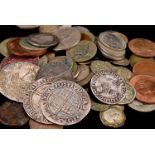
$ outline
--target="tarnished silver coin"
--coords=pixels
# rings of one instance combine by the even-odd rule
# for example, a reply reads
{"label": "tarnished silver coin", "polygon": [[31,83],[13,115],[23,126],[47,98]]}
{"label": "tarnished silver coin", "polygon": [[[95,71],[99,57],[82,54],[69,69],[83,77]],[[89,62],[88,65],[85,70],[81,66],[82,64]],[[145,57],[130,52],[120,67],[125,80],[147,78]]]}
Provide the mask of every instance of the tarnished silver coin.
{"label": "tarnished silver coin", "polygon": [[107,71],[102,71],[97,73],[92,77],[90,84],[90,85],[92,92],[96,98],[100,100],[101,102],[109,104],[115,104],[120,101],[120,100],[124,98],[126,90],[125,80],[118,75],[113,72]]}
{"label": "tarnished silver coin", "polygon": [[3,95],[12,100],[19,102],[23,102],[24,98],[24,96],[28,88],[34,81],[37,73],[39,69],[39,67],[31,63],[25,62],[15,62],[17,63],[12,63],[5,66],[5,67],[0,70],[0,91]]}
{"label": "tarnished silver coin", "polygon": [[41,25],[16,25],[18,28],[23,29],[30,29],[37,28]]}
{"label": "tarnished silver coin", "polygon": [[56,124],[63,125],[70,125],[75,124],[79,122],[89,113],[91,106],[91,101],[89,96],[85,89],[84,89],[79,85],[74,82],[70,81],[62,80],[63,81],[59,81],[55,82],[49,86],[41,97],[41,105],[42,111],[45,117],[50,121]]}
{"label": "tarnished silver coin", "polygon": [[53,124],[53,123],[47,120],[42,113],[41,106],[41,95],[48,89],[49,85],[56,81],[60,80],[59,79],[51,77],[47,78],[42,78],[36,81],[31,85],[27,91],[27,92],[24,99],[23,106],[26,112],[29,116],[30,117],[38,122],[40,122],[46,124]]}
{"label": "tarnished silver coin", "polygon": [[27,37],[27,41],[31,44],[38,47],[47,47],[54,46],[58,44],[58,40],[57,37],[51,34],[47,33],[35,33],[37,34],[32,34]]}
{"label": "tarnished silver coin", "polygon": [[112,108],[114,107],[110,108],[107,110],[103,112],[100,112],[100,119],[103,124],[108,127],[117,128],[121,127],[125,124],[126,118],[125,113],[121,110],[117,109],[119,108]]}
{"label": "tarnished silver coin", "polygon": [[139,112],[151,112],[155,110],[155,104],[147,104],[140,102],[142,101],[135,100],[129,104],[128,105],[129,107]]}
{"label": "tarnished silver coin", "polygon": [[64,50],[71,48],[78,44],[80,42],[81,36],[80,32],[78,30],[71,28],[62,28],[60,29],[59,29],[53,32],[52,34],[54,34],[59,39],[59,43],[54,49],[55,51]]}

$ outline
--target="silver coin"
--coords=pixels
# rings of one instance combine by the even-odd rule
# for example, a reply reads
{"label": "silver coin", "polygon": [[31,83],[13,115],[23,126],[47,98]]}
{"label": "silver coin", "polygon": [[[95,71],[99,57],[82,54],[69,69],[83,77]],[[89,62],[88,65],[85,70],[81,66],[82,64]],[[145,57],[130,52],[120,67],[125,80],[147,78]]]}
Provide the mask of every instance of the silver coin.
{"label": "silver coin", "polygon": [[126,90],[126,87],[124,79],[119,76],[113,72],[109,71],[101,71],[97,73],[92,77],[90,85],[92,91],[96,98],[100,100],[101,102],[109,104],[115,104],[121,100],[123,98],[124,98]]}
{"label": "silver coin", "polygon": [[89,96],[85,89],[84,89],[79,85],[71,81],[62,80],[64,81],[59,81],[55,82],[49,86],[45,93],[42,95],[41,100],[41,105],[42,111],[45,117],[50,121],[56,124],[63,125],[70,125],[75,124],[79,122],[89,113],[91,106],[91,101]]}

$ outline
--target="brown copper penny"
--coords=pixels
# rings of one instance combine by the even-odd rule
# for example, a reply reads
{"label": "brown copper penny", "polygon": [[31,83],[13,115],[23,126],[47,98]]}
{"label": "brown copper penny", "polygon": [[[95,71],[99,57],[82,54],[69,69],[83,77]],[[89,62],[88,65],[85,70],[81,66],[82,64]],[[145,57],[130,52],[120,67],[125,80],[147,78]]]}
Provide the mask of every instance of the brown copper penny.
{"label": "brown copper penny", "polygon": [[133,40],[129,41],[128,45],[130,50],[135,54],[139,56],[146,57],[154,57],[155,55],[155,43],[147,39],[141,38],[137,38],[135,39],[131,39]]}
{"label": "brown copper penny", "polygon": [[155,76],[155,62],[151,61],[141,61],[137,63],[136,63],[133,68],[133,71],[134,75],[148,75]]}
{"label": "brown copper penny", "polygon": [[147,75],[138,75],[134,76],[130,81],[130,84],[133,85],[136,90],[136,98],[141,101],[146,103],[150,103],[154,104],[155,102],[155,77]]}
{"label": "brown copper penny", "polygon": [[20,39],[21,38],[18,38],[10,40],[7,44],[7,47],[10,53],[17,56],[21,56],[25,57],[24,56],[28,57],[30,56],[35,57],[40,56],[46,53],[47,51],[46,49],[42,50],[31,50],[25,49],[22,47],[21,47],[19,43]]}
{"label": "brown copper penny", "polygon": [[5,124],[3,125],[14,126],[22,126],[26,124],[28,122],[29,118],[25,112],[23,108],[23,105],[20,103],[19,103],[12,101],[8,101],[4,102],[4,103],[0,105],[0,123]]}

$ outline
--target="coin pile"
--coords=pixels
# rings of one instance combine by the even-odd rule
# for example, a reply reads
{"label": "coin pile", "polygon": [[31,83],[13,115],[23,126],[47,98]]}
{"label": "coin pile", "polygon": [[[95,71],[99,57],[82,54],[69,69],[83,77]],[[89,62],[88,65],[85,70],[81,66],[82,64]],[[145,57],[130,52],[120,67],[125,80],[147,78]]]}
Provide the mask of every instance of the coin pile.
{"label": "coin pile", "polygon": [[[0,52],[4,57],[0,65],[0,92],[8,99],[0,107],[0,123],[11,126],[24,126],[29,120],[29,127],[32,129],[61,129],[65,126],[73,125],[83,120],[89,113],[92,110],[99,112],[99,118],[104,126],[115,128],[120,128],[125,124],[126,120],[125,109],[126,105],[139,112],[149,112],[155,110],[155,86],[155,63],[153,58],[154,50],[153,43],[145,40],[140,40],[140,43],[135,43],[136,39],[129,41],[128,47],[133,53],[129,60],[126,56],[126,50],[128,39],[124,34],[116,31],[109,31],[101,32],[97,37],[86,28],[81,26],[61,25],[37,25],[23,26],[19,26],[20,29],[29,29],[38,28],[39,32],[31,34],[29,36],[14,38],[10,38],[6,39],[0,43]],[[138,45],[145,41],[148,43],[143,44],[142,48],[138,49]],[[146,58],[144,51],[151,54],[146,54]],[[128,68],[132,66],[132,71]]]}

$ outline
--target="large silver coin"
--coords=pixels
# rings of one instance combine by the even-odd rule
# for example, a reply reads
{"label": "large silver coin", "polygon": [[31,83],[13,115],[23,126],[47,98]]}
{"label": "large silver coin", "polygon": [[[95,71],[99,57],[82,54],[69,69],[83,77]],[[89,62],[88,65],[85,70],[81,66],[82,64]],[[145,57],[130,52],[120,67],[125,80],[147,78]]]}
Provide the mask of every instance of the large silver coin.
{"label": "large silver coin", "polygon": [[3,95],[12,100],[19,102],[23,102],[24,98],[24,96],[28,88],[34,81],[37,73],[39,69],[39,67],[31,63],[25,62],[17,62],[15,63],[9,64],[0,70],[0,91]]}
{"label": "large silver coin", "polygon": [[124,98],[126,90],[126,87],[124,79],[119,76],[113,72],[109,71],[100,71],[93,76],[91,80],[91,89],[96,98],[100,100],[101,102],[109,104],[115,104],[121,100],[123,98]]}
{"label": "large silver coin", "polygon": [[91,106],[91,101],[89,96],[85,89],[84,89],[79,85],[74,82],[70,81],[62,80],[64,81],[59,81],[55,82],[49,86],[45,93],[41,96],[41,105],[42,111],[45,117],[50,121],[56,124],[63,125],[71,125],[79,122],[89,113]]}
{"label": "large silver coin", "polygon": [[46,124],[53,124],[53,123],[47,120],[42,113],[41,107],[41,103],[40,99],[42,94],[48,89],[49,85],[56,81],[60,80],[52,77],[49,78],[42,78],[34,82],[28,90],[25,96],[24,103],[23,101],[23,106],[26,112],[29,116],[30,117],[38,122],[40,122]]}

